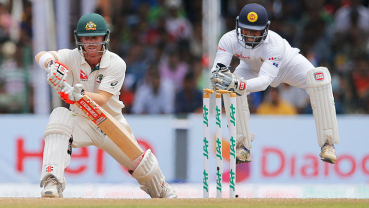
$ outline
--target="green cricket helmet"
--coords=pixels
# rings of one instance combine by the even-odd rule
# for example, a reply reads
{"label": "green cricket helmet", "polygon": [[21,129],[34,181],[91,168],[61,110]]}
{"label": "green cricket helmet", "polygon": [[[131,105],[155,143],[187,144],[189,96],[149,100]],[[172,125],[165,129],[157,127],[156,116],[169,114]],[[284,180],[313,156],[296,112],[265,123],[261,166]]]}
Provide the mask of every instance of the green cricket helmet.
{"label": "green cricket helmet", "polygon": [[[77,28],[74,32],[74,35],[76,43],[76,45],[81,55],[85,57],[87,59],[97,59],[101,57],[105,53],[108,48],[109,43],[110,39],[110,32],[104,19],[101,15],[95,13],[92,13],[84,15],[79,19],[77,26]],[[96,57],[92,58],[89,58],[90,55],[84,49],[85,44],[86,45],[100,45],[104,46],[102,51],[98,51],[96,52],[101,52],[101,56]],[[90,37],[92,36],[104,36],[104,41],[97,43],[92,44],[90,43],[83,43],[80,41],[80,37]]]}

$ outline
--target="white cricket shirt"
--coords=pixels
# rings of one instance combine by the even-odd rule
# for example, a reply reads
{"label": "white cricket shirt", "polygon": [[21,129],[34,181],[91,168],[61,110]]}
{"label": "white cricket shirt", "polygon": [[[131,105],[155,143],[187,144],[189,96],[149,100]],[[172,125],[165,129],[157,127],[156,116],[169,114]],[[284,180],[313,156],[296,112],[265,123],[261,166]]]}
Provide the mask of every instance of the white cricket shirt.
{"label": "white cricket shirt", "polygon": [[214,71],[217,63],[221,63],[225,65],[230,65],[233,55],[238,57],[240,61],[244,62],[249,66],[247,70],[251,70],[258,74],[258,77],[246,80],[247,87],[246,92],[253,92],[265,90],[273,81],[276,77],[281,75],[286,71],[290,70],[290,66],[288,64],[297,54],[298,56],[300,50],[296,48],[292,48],[288,42],[273,31],[269,30],[267,37],[261,45],[253,49],[249,48],[245,48],[239,44],[237,37],[236,30],[232,30],[222,36],[219,42],[217,51],[212,71]]}
{"label": "white cricket shirt", "polygon": [[[96,93],[100,90],[113,94],[113,95],[103,107],[108,113],[114,116],[121,114],[121,110],[124,106],[123,102],[119,100],[120,91],[125,77],[126,67],[126,62],[116,54],[109,51],[106,51],[102,57],[100,63],[93,70],[76,48],[72,50],[68,49],[57,50],[52,52],[57,55],[59,61],[67,66],[69,70],[69,73],[66,80],[69,85],[73,86],[78,83],[82,84],[85,91],[89,92]],[[84,114],[76,105],[70,105],[71,110],[79,114]]]}

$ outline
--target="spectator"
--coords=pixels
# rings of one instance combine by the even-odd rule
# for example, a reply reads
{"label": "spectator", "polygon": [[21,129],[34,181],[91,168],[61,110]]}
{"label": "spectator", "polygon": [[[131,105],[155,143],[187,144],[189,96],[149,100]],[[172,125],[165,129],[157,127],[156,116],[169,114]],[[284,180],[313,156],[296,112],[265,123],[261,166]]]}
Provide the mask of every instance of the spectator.
{"label": "spectator", "polygon": [[305,90],[295,87],[294,87],[284,83],[280,85],[280,95],[281,99],[289,103],[294,106],[299,114],[303,113],[306,106],[309,106],[311,109],[310,104],[309,97]]}
{"label": "spectator", "polygon": [[166,25],[167,30],[174,40],[184,39],[188,39],[191,37],[192,31],[192,27],[188,20],[180,15],[180,13],[179,9],[181,8],[182,4],[181,0],[166,0],[166,3],[165,3],[168,13]]}
{"label": "spectator", "polygon": [[257,114],[281,115],[293,115],[297,113],[295,108],[292,105],[280,98],[279,92],[279,88],[275,88],[269,87],[269,91],[268,92],[269,98],[262,103],[257,109]]}
{"label": "spectator", "polygon": [[174,112],[174,95],[175,97],[174,87],[171,81],[161,77],[157,67],[151,66],[147,75],[144,83],[138,87],[135,97],[132,109],[132,113],[139,114],[169,114]]}
{"label": "spectator", "polygon": [[128,51],[130,51],[126,59],[127,66],[127,70],[126,75],[127,79],[132,80],[132,81],[128,83],[132,83],[128,87],[134,91],[136,88],[137,84],[141,82],[142,78],[144,77],[147,70],[147,64],[145,59],[146,57],[144,53],[144,51],[141,45],[137,44],[136,44]]}
{"label": "spectator", "polygon": [[184,78],[188,69],[188,68],[187,64],[182,61],[181,60],[177,51],[174,50],[169,52],[168,57],[159,65],[160,74],[162,78],[172,80],[175,85],[175,91],[181,90],[183,81]]}
{"label": "spectator", "polygon": [[335,16],[335,23],[334,32],[337,33],[345,33],[348,29],[354,25],[356,25],[363,31],[367,33],[369,32],[369,9],[360,4],[361,0],[351,0],[351,5],[345,5],[338,9]]}
{"label": "spectator", "polygon": [[178,114],[199,113],[203,112],[202,111],[202,92],[196,88],[196,84],[195,75],[192,71],[186,74],[183,84],[183,89],[179,91],[176,95],[175,102],[175,113]]}

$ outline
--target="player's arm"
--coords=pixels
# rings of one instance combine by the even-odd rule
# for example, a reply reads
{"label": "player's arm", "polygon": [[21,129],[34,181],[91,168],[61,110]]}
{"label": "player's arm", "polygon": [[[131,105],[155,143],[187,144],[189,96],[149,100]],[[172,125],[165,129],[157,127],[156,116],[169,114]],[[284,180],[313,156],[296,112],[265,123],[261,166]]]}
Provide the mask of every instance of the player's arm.
{"label": "player's arm", "polygon": [[264,91],[272,82],[277,76],[280,68],[281,66],[281,61],[283,57],[285,49],[283,44],[279,45],[274,45],[267,48],[266,47],[265,53],[262,54],[262,59],[263,57],[264,61],[260,69],[258,77],[251,79],[247,80],[246,89],[247,92],[253,92]]}
{"label": "player's arm", "polygon": [[261,69],[258,77],[247,80],[246,85],[246,92],[253,92],[264,91],[272,82],[275,78],[276,76],[270,74],[268,71],[264,70]]}
{"label": "player's arm", "polygon": [[220,63],[226,66],[228,66],[230,63],[233,57],[233,50],[234,46],[233,45],[232,38],[229,33],[225,33],[227,34],[223,35],[218,44],[217,51],[214,61],[213,68],[212,66],[211,72],[214,72],[217,68],[217,64]]}
{"label": "player's arm", "polygon": [[58,61],[58,58],[54,53],[50,52],[42,51],[38,53],[35,57],[35,59],[38,65],[43,69],[45,69],[48,65],[49,61],[53,60]]}
{"label": "player's arm", "polygon": [[98,92],[96,93],[89,92],[85,92],[85,95],[89,96],[92,100],[94,100],[97,104],[101,106],[105,105],[108,101],[108,100],[114,95],[110,93],[102,90],[98,90]]}

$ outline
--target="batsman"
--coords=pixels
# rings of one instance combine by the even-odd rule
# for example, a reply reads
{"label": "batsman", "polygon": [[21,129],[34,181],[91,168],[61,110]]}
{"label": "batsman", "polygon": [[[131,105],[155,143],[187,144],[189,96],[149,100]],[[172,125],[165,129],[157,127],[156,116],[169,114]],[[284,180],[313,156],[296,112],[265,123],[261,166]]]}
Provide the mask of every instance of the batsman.
{"label": "batsman", "polygon": [[[150,149],[143,152],[136,141],[129,125],[122,114],[123,103],[119,99],[120,90],[125,77],[126,63],[116,54],[108,50],[110,32],[103,17],[94,13],[83,15],[79,20],[74,35],[76,46],[74,50],[62,49],[57,51],[39,52],[35,58],[40,67],[48,71],[47,80],[53,90],[57,91],[62,100],[70,104],[70,109],[59,107],[52,111],[44,135],[45,144],[44,149],[42,170],[40,179],[41,197],[56,198],[63,197],[66,181],[64,175],[64,169],[70,164],[72,148],[84,147],[93,145],[105,151],[130,172],[140,185],[140,188],[153,198],[177,198],[175,191],[165,180],[156,158]],[[129,156],[130,148],[125,152],[102,131],[96,124],[104,121],[105,117],[95,123],[76,105],[72,105],[86,95],[90,98],[116,121],[123,128],[127,138],[132,138],[128,141],[139,152],[138,157],[131,160]],[[110,124],[105,128],[111,128]]]}
{"label": "batsman", "polygon": [[[230,90],[234,92],[238,95],[236,100],[237,104],[236,114],[238,122],[237,127],[237,146],[236,159],[237,163],[244,163],[251,162],[250,150],[255,136],[249,129],[249,119],[250,115],[247,98],[247,95],[252,92],[263,91],[269,86],[276,87],[281,83],[286,83],[306,90],[309,95],[317,130],[318,143],[321,148],[320,156],[323,161],[334,164],[337,159],[334,144],[339,144],[339,139],[335,107],[331,83],[331,77],[327,68],[323,67],[319,67],[315,68],[304,56],[299,53],[299,49],[291,47],[289,43],[275,32],[269,30],[270,23],[266,9],[262,6],[258,4],[252,3],[243,7],[239,15],[236,19],[236,29],[228,32],[222,36],[219,42],[217,52],[212,70],[211,81],[214,89]],[[233,56],[239,57],[240,63],[232,74],[229,65]],[[229,109],[229,99],[224,99],[225,109]]]}

